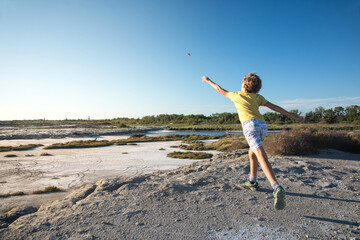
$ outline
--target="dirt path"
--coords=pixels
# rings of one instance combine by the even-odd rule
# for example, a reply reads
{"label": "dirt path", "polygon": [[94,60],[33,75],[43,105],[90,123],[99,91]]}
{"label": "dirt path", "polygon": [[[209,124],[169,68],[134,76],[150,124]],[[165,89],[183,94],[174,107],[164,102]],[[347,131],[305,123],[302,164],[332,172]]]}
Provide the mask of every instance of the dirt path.
{"label": "dirt path", "polygon": [[[259,175],[260,191],[254,192],[237,188],[236,185],[247,178],[249,167],[246,151],[240,151],[218,155],[212,159],[198,162],[175,170],[158,172],[154,174],[124,179],[101,180],[94,185],[89,184],[74,192],[64,199],[42,207],[34,213],[23,216],[0,231],[0,239],[159,239],[326,239],[358,239],[360,235],[359,223],[360,209],[359,185],[360,167],[360,155],[350,154],[332,150],[324,151],[319,155],[307,157],[275,157],[271,158],[277,176],[287,192],[287,206],[285,210],[274,211],[272,192],[261,171]],[[16,209],[3,216],[3,227],[10,223],[9,219]]]}

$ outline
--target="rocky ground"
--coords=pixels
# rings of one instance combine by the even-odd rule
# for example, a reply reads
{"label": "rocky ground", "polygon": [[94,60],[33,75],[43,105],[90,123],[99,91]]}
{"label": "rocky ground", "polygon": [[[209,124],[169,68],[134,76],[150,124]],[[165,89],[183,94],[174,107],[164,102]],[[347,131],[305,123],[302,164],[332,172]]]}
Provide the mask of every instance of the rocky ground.
{"label": "rocky ground", "polygon": [[124,179],[103,179],[94,184],[87,184],[74,191],[64,199],[42,206],[38,209],[30,206],[24,206],[12,209],[0,216],[1,222],[0,239],[268,239],[359,239],[360,193],[359,185],[360,171],[360,155],[330,150],[323,151],[318,155],[302,157],[271,157],[270,159],[280,182],[287,192],[287,206],[285,210],[277,211],[273,209],[273,198],[271,189],[262,172],[259,173],[260,191],[255,192],[238,188],[238,184],[247,178],[249,167],[247,150],[239,150],[235,152],[219,154],[209,160],[200,161],[177,169]]}

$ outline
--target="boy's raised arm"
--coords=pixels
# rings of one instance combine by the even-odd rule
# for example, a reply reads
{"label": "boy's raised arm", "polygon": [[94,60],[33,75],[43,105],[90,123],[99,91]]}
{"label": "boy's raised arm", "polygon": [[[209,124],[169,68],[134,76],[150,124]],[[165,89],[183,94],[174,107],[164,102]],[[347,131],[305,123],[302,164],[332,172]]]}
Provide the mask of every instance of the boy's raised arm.
{"label": "boy's raised arm", "polygon": [[218,85],[210,80],[208,77],[204,76],[202,77],[202,81],[209,83],[213,88],[222,94],[227,97],[229,97],[228,91],[222,88]]}
{"label": "boy's raised arm", "polygon": [[302,123],[304,123],[304,119],[303,118],[293,114],[289,112],[277,105],[273,104],[269,102],[268,102],[264,105],[271,109],[282,114],[287,116],[293,119]]}

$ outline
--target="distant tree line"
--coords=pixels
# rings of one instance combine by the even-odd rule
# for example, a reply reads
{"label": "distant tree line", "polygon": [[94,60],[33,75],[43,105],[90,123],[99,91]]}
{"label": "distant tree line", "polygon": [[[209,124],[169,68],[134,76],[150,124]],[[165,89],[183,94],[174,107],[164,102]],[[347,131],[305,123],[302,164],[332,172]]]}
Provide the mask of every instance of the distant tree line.
{"label": "distant tree line", "polygon": [[217,113],[209,116],[206,116],[202,114],[193,114],[189,115],[177,114],[162,114],[155,116],[145,116],[141,118],[136,119],[126,118],[122,118],[112,119],[119,124],[187,124],[191,125],[202,124],[231,124],[240,123],[237,113]]}
{"label": "distant tree line", "polygon": [[[125,127],[129,124],[179,124],[197,125],[198,124],[239,124],[238,113],[229,113],[225,112],[223,113],[217,113],[207,116],[200,114],[182,115],[184,114],[162,114],[154,116],[145,116],[141,118],[121,118],[97,120],[87,120],[83,119],[73,120],[69,119],[61,120],[47,120],[43,119],[33,120],[24,120],[0,121],[0,126],[13,125],[21,126],[28,125],[32,125],[47,126],[52,125],[56,126],[60,125],[64,126],[73,125],[80,125],[86,127],[107,126],[105,125],[112,126]],[[313,111],[308,112],[303,115],[298,109],[290,110],[292,114],[305,116],[305,122],[310,123],[339,123],[343,122],[352,123],[360,123],[360,106],[356,105],[352,105],[344,108],[340,106],[334,108],[326,109],[322,107],[318,107]],[[274,112],[268,112],[263,115],[267,123],[282,124],[288,124],[295,123],[295,121],[284,115]]]}
{"label": "distant tree line", "polygon": [[[146,116],[138,119],[122,118],[112,119],[120,124],[172,124],[170,123],[177,124],[236,124],[240,123],[237,113],[228,113],[218,113],[207,116],[200,114],[193,115],[173,114],[162,114],[155,116]],[[312,111],[305,113],[305,122],[310,123],[329,123],[352,122],[360,122],[360,106],[352,105],[344,108],[339,106],[334,108],[326,109],[319,107]],[[284,124],[289,124],[297,122],[284,115],[274,112],[268,112],[262,115],[267,123]],[[299,116],[303,114],[297,109],[288,111]]]}

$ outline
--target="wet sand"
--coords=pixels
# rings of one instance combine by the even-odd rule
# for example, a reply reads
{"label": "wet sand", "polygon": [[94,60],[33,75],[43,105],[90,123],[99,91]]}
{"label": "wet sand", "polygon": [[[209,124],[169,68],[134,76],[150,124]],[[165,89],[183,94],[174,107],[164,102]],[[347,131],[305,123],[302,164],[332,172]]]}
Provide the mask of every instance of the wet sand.
{"label": "wet sand", "polygon": [[[75,188],[87,183],[93,183],[102,178],[127,177],[141,175],[154,172],[160,170],[174,169],[194,162],[194,160],[184,159],[175,159],[166,157],[167,153],[174,151],[183,151],[179,149],[170,147],[180,145],[181,141],[173,141],[169,142],[156,142],[138,143],[135,145],[108,146],[104,147],[68,149],[44,149],[40,147],[31,150],[23,151],[10,151],[19,157],[11,158],[3,157],[10,152],[0,152],[0,194],[6,194],[20,191],[30,194],[34,191],[43,189],[50,186],[54,186],[66,191],[70,191]],[[54,143],[80,140],[77,138],[62,138],[64,139],[18,140],[0,140],[0,146],[15,146],[27,144],[41,144],[45,147]],[[37,202],[39,198],[43,199],[43,196],[34,195],[17,197],[17,204],[22,205]],[[13,198],[0,198],[0,211],[10,208],[14,205]],[[128,137],[108,136],[98,138],[98,140],[114,140]],[[51,154],[51,156],[39,156],[45,152]],[[54,197],[46,195],[45,198],[55,199]],[[95,138],[81,138],[81,140],[89,140]],[[216,155],[217,151],[207,151]],[[27,154],[35,155],[30,157],[26,157]]]}

